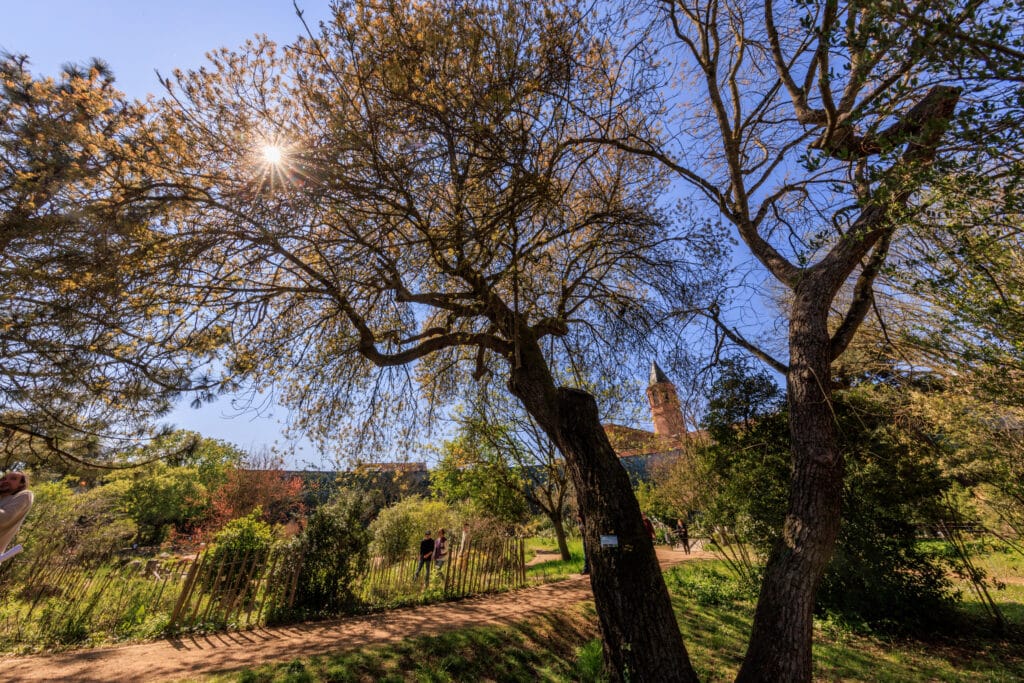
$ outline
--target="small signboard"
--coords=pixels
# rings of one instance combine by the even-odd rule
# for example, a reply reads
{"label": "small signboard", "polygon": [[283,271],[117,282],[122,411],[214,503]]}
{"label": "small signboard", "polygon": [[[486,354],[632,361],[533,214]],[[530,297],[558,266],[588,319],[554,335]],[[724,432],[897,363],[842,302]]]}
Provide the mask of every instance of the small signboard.
{"label": "small signboard", "polygon": [[5,552],[0,555],[0,563],[18,554],[23,551],[23,546],[19,544],[14,546]]}
{"label": "small signboard", "polygon": [[619,546],[617,535],[600,535],[600,546],[603,548],[611,548]]}

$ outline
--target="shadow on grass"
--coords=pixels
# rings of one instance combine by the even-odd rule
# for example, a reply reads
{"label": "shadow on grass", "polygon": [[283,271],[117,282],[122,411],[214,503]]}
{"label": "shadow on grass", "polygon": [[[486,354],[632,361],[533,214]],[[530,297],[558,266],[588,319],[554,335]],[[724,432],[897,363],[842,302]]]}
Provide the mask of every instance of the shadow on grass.
{"label": "shadow on grass", "polygon": [[[218,681],[242,681],[246,683],[346,681],[600,681],[600,653],[594,604],[589,601],[576,609],[566,610],[515,626],[465,629],[428,637],[414,637],[397,644],[267,666],[211,679]],[[947,634],[921,639],[887,639],[856,633],[830,621],[815,622],[815,680],[892,683],[945,681],[963,683],[982,681],[997,683],[1024,680],[1024,612],[1016,602],[1005,603],[1007,616],[1014,626],[1008,634],[998,634],[967,605]],[[692,562],[671,570],[683,574],[667,581],[673,590],[673,603],[690,658],[702,682],[733,681],[746,648],[754,607],[753,597],[721,586],[709,592],[708,582],[722,566],[713,562]]]}
{"label": "shadow on grass", "polygon": [[247,683],[277,683],[392,681],[565,681],[590,679],[576,670],[580,650],[597,637],[596,622],[587,617],[583,608],[549,615],[535,621],[511,627],[473,628],[454,631],[434,636],[412,637],[397,644],[293,661],[289,663],[263,666],[231,674],[224,674],[208,680]]}

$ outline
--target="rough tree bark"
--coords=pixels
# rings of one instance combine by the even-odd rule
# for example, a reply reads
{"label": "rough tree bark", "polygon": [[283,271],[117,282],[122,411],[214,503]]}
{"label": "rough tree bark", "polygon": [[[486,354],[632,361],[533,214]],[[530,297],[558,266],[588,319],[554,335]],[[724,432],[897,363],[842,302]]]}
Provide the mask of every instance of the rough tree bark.
{"label": "rough tree bark", "polygon": [[[866,203],[849,232],[819,262],[809,268],[777,267],[772,271],[792,289],[794,297],[790,313],[788,345],[791,358],[786,369],[792,460],[789,506],[781,536],[768,559],[747,653],[737,679],[738,683],[761,681],[811,681],[813,673],[812,648],[813,608],[818,586],[830,559],[840,527],[843,468],[831,406],[831,363],[846,349],[871,305],[873,282],[886,257],[890,240],[899,226],[898,209],[906,208],[917,186],[908,185],[886,198],[884,206],[873,200]],[[941,86],[933,88],[881,137],[903,135],[909,140],[901,157],[889,170],[889,174],[910,176],[933,163],[939,143],[953,115],[961,91],[955,88]],[[830,307],[839,289],[859,267],[851,302],[838,328],[831,335],[828,328]],[[822,144],[840,159],[857,151],[826,140]],[[759,251],[760,235],[750,236],[753,252],[772,269],[764,248]],[[857,141],[860,156],[871,154],[871,144]],[[852,136],[842,138],[848,144]]]}
{"label": "rough tree bark", "polygon": [[[640,511],[628,477],[601,426],[595,398],[584,391],[556,387],[537,344],[528,340],[525,331],[513,360],[509,387],[563,453],[577,493],[578,503],[584,517],[584,536],[590,553],[591,583],[598,612],[608,670],[616,680],[663,682],[698,682],[690,662],[651,541],[642,524]],[[601,536],[615,536],[618,546],[601,548]]]}
{"label": "rough tree bark", "polygon": [[830,296],[817,281],[809,279],[797,286],[789,327],[790,363],[787,376],[790,434],[793,455],[789,506],[782,533],[769,558],[761,588],[748,649],[736,681],[811,681],[813,667],[811,648],[814,604],[818,585],[831,556],[840,526],[843,468],[830,402],[830,338],[827,327]]}

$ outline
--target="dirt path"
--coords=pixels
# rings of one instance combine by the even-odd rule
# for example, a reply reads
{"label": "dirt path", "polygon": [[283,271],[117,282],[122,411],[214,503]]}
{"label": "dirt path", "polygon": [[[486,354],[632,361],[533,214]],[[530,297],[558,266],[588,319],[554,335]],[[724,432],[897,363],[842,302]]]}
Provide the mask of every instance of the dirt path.
{"label": "dirt path", "polygon": [[[1,659],[0,665],[3,681],[74,681],[82,683],[116,681],[166,681],[255,666],[269,662],[288,661],[297,657],[318,655],[399,641],[412,635],[430,635],[468,627],[510,624],[579,603],[592,597],[589,581],[585,577],[575,576],[567,580],[513,592],[448,603],[397,610],[368,616],[284,627],[156,641],[132,646],[86,650],[58,654]],[[659,547],[658,557],[664,567],[687,560],[714,557],[710,553],[698,552],[688,555]]]}

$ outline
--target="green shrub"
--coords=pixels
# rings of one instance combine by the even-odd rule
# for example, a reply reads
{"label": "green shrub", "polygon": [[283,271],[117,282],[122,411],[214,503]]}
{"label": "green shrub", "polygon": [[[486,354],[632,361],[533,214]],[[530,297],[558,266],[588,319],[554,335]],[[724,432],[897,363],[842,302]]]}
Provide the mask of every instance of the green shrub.
{"label": "green shrub", "polygon": [[233,591],[241,591],[244,600],[250,600],[254,596],[259,572],[251,572],[250,586],[234,585],[233,577],[239,572],[246,572],[255,565],[261,565],[265,563],[274,541],[273,529],[260,519],[263,510],[257,508],[247,516],[231,520],[214,538],[214,544],[204,564],[204,576],[201,580],[201,584],[205,590],[211,593],[219,593],[229,588]]}
{"label": "green shrub", "polygon": [[229,521],[215,536],[213,553],[214,557],[220,557],[224,555],[239,557],[247,552],[265,554],[270,548],[274,540],[274,536],[271,526],[261,520],[262,510],[258,508],[248,515]]}
{"label": "green shrub", "polygon": [[142,545],[155,545],[162,542],[171,527],[181,529],[199,523],[209,512],[209,494],[201,482],[199,470],[194,467],[172,467],[160,461],[143,468],[121,472],[111,476],[108,483],[98,489],[117,484],[125,485],[122,508],[135,522],[138,528],[138,542]]}
{"label": "green shrub", "polygon": [[72,558],[76,565],[88,565],[104,561],[114,552],[129,545],[137,533],[137,527],[127,514],[120,510],[126,488],[121,482],[95,487],[84,492],[76,492],[78,479],[59,482],[41,482],[33,486],[35,505],[18,535],[18,542],[26,548],[21,564],[28,565],[30,559],[50,553]]}
{"label": "green shrub", "polygon": [[702,606],[720,606],[755,597],[751,588],[735,576],[724,573],[711,567],[696,566],[694,567],[676,567],[665,574],[665,580],[670,592],[689,596]]}
{"label": "green shrub", "polygon": [[319,507],[310,517],[306,528],[293,542],[291,552],[297,552],[302,559],[302,567],[297,579],[294,609],[304,616],[330,616],[353,612],[358,605],[356,583],[366,568],[370,538],[368,527],[369,504],[362,494],[352,491],[342,491],[329,503]]}
{"label": "green shrub", "polygon": [[[843,494],[843,515],[835,550],[817,594],[817,614],[833,613],[845,623],[864,623],[876,630],[928,628],[945,623],[956,598],[947,576],[948,562],[934,554],[923,552],[917,538],[917,525],[933,523],[942,517],[942,500],[951,483],[939,467],[935,441],[905,414],[903,393],[886,386],[864,383],[834,393],[832,406],[846,466]],[[749,546],[763,559],[779,542],[787,507],[790,461],[788,413],[779,393],[771,388],[771,380],[738,364],[732,364],[715,387],[706,424],[713,442],[697,452],[712,481],[700,521],[706,529],[727,529],[739,547]]]}
{"label": "green shrub", "polygon": [[435,536],[439,528],[446,528],[449,532],[449,538],[453,538],[455,530],[461,528],[458,514],[444,502],[433,500],[426,500],[418,496],[411,496],[382,511],[369,527],[373,539],[371,548],[373,555],[382,557],[388,562],[398,561],[411,552],[415,552],[426,530],[430,529]]}

